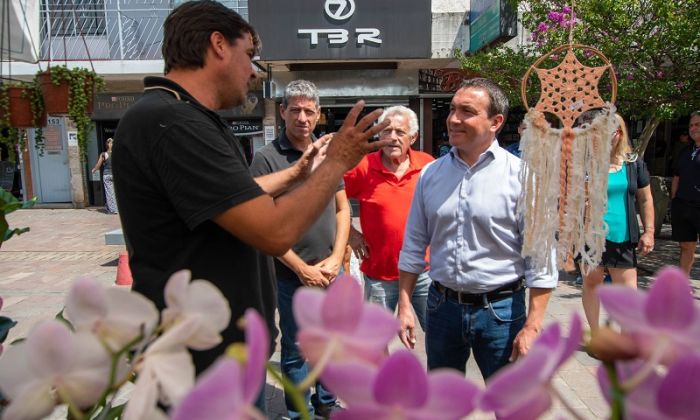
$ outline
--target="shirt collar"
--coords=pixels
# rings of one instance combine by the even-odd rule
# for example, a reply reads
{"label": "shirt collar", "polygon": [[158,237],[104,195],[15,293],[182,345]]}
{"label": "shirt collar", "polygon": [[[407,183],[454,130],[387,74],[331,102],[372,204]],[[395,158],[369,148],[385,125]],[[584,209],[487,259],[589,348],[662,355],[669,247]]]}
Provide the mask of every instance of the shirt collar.
{"label": "shirt collar", "polygon": [[[281,131],[280,135],[278,136],[280,149],[284,151],[296,151],[302,153],[304,152],[300,151],[294,146],[286,135],[286,129]],[[311,135],[311,142],[315,142],[317,139],[313,133]]]}
{"label": "shirt collar", "polygon": [[179,100],[184,100],[196,103],[201,105],[194,97],[181,86],[175,82],[169,79],[164,77],[154,76],[148,76],[144,78],[144,88],[162,87],[174,94],[176,93],[180,96]]}
{"label": "shirt collar", "polygon": [[468,168],[468,169],[472,169],[496,159],[499,159],[503,157],[503,153],[509,153],[502,149],[499,145],[498,141],[495,137],[492,142],[488,148],[479,157],[474,165],[470,166],[460,157],[458,153],[457,148],[453,146],[450,151],[451,156],[453,161],[458,163]]}
{"label": "shirt collar", "polygon": [[218,113],[208,108],[195,99],[192,95],[181,86],[168,78],[156,76],[148,76],[144,78],[144,90],[146,94],[151,89],[155,90],[166,91],[173,95],[178,100],[193,104],[196,107],[208,114],[223,127],[229,127],[228,123],[225,122]]}
{"label": "shirt collar", "polygon": [[[381,149],[369,155],[368,156],[368,162],[369,168],[381,172],[391,173],[384,165],[382,159],[382,151]],[[411,147],[408,151],[409,161],[409,166],[406,173],[413,171],[420,170],[416,161],[415,153]]]}

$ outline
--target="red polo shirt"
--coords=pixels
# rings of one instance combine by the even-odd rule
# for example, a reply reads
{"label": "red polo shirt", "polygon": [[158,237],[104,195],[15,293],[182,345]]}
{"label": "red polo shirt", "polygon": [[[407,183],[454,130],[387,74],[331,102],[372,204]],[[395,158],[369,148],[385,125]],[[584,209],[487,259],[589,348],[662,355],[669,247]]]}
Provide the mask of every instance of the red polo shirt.
{"label": "red polo shirt", "polygon": [[431,155],[419,151],[409,150],[410,165],[403,177],[399,179],[382,165],[381,150],[366,156],[355,168],[346,173],[344,178],[346,192],[349,198],[359,199],[360,207],[360,221],[365,241],[369,250],[369,258],[362,261],[360,269],[369,277],[382,280],[397,280],[399,275],[398,270],[398,260],[403,241],[404,230],[415,188],[422,168],[434,159]]}

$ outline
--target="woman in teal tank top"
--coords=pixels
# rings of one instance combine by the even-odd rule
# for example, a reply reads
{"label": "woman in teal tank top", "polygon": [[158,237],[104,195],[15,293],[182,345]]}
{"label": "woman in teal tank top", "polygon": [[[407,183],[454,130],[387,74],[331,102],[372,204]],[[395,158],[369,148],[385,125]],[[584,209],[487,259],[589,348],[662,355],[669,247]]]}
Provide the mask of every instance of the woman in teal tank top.
{"label": "woman in teal tank top", "polygon": [[[600,307],[596,291],[597,286],[602,283],[606,268],[612,278],[613,283],[626,285],[633,288],[637,288],[637,251],[641,257],[650,252],[654,245],[654,214],[649,175],[644,162],[632,156],[630,144],[625,123],[621,116],[615,114],[620,127],[612,134],[612,142],[608,188],[608,204],[604,220],[608,227],[606,246],[600,265],[584,278],[582,298],[585,315],[592,331],[598,328]],[[636,209],[639,209],[645,233],[640,235]]]}

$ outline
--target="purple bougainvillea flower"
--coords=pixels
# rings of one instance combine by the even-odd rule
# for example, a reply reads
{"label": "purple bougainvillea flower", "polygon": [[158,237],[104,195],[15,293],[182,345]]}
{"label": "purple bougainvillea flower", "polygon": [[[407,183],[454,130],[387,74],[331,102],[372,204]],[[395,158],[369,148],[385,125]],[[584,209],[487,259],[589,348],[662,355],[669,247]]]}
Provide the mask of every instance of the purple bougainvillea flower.
{"label": "purple bougainvillea flower", "polygon": [[551,27],[545,22],[540,22],[537,27],[537,31],[540,32],[546,32]]}
{"label": "purple bougainvillea flower", "polygon": [[560,23],[564,19],[564,15],[562,13],[554,11],[550,11],[548,14],[548,19]]}
{"label": "purple bougainvillea flower", "polygon": [[[660,412],[656,401],[656,397],[662,378],[656,371],[652,370],[649,375],[625,396],[624,404],[625,418],[637,420],[662,420],[668,418]],[[622,383],[626,382],[636,374],[644,365],[643,360],[634,360],[636,361],[622,362],[618,361],[615,365],[617,370],[618,380]],[[605,399],[610,403],[612,402],[610,384],[605,367],[602,364],[597,371],[597,377],[601,391]]]}
{"label": "purple bougainvillea flower", "polygon": [[567,361],[578,347],[582,336],[582,325],[578,314],[573,314],[571,321],[571,326],[568,338],[562,338],[559,324],[552,324],[546,328],[523,359],[511,365],[507,366],[495,374],[488,384],[478,403],[479,408],[486,411],[494,411],[499,419],[536,419],[550,407],[552,401],[550,388],[552,379],[557,370]]}
{"label": "purple bougainvillea flower", "polygon": [[297,339],[300,348],[305,356],[312,364],[316,364],[322,357],[332,360],[362,360],[377,364],[383,359],[387,345],[395,336],[399,327],[399,323],[392,314],[380,305],[364,302],[362,288],[355,279],[350,276],[344,275],[337,278],[326,291],[314,288],[300,288],[293,297],[293,308],[295,319],[299,328]]}
{"label": "purple bougainvillea flower", "polygon": [[698,390],[700,390],[700,354],[694,353],[677,360],[669,369],[658,390],[656,401],[661,412],[674,418],[696,418],[700,413],[700,398],[698,398]]}
{"label": "purple bougainvillea flower", "polygon": [[265,374],[265,365],[268,358],[269,346],[269,336],[264,322],[258,313],[252,309],[248,309],[245,314],[245,330],[247,346],[247,360],[244,367],[237,360],[227,357],[221,358],[205,372],[201,376],[194,387],[175,409],[171,418],[175,420],[219,419],[227,420],[261,419],[265,417],[253,406],[264,382]]}
{"label": "purple bougainvillea flower", "polygon": [[479,393],[479,388],[456,371],[447,369],[438,369],[427,373],[414,354],[407,350],[400,350],[387,357],[379,367],[361,362],[341,362],[328,364],[322,375],[323,383],[347,404],[347,409],[332,416],[334,420],[376,419],[409,420],[432,420],[437,416],[441,419],[459,419],[469,414],[475,407],[475,400]]}
{"label": "purple bougainvillea flower", "polygon": [[676,267],[667,267],[660,270],[655,281],[647,292],[616,285],[606,285],[599,288],[598,293],[601,303],[612,319],[620,325],[624,333],[634,338],[640,347],[640,354],[645,358],[653,357],[664,363],[670,363],[676,359],[694,351],[700,347],[700,309],[695,306],[688,279],[685,273]]}
{"label": "purple bougainvillea flower", "polygon": [[570,6],[567,5],[562,8],[562,13],[566,14],[570,14],[572,10]]}

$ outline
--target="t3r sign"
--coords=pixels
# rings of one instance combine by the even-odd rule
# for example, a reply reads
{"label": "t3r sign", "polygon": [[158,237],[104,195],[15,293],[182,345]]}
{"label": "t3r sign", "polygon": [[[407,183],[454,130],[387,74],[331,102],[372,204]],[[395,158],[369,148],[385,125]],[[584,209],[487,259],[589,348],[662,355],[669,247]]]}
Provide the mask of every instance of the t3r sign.
{"label": "t3r sign", "polygon": [[261,60],[300,60],[319,59],[328,60],[430,58],[431,25],[430,2],[423,0],[322,0],[256,0],[249,2],[250,22],[255,26],[263,40]]}

